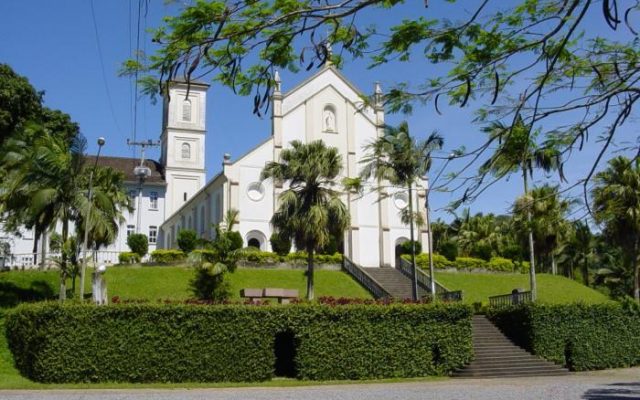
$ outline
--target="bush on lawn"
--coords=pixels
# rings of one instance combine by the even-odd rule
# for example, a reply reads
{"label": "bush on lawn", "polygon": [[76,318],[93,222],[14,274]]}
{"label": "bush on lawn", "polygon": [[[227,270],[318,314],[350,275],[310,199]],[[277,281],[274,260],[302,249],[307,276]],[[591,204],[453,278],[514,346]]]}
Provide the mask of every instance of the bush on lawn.
{"label": "bush on lawn", "polygon": [[137,253],[141,258],[145,256],[148,252],[148,239],[146,235],[139,233],[133,233],[127,237],[127,244],[133,253]]}
{"label": "bush on lawn", "polygon": [[640,364],[640,313],[634,312],[618,304],[605,304],[589,305],[583,304],[553,305],[529,304],[501,309],[490,309],[489,316],[512,340],[539,356],[577,371],[635,366]]}
{"label": "bush on lawn", "polygon": [[151,260],[155,263],[170,263],[183,261],[187,258],[184,252],[180,250],[170,249],[160,249],[154,250],[151,254]]}
{"label": "bush on lawn", "polygon": [[[412,250],[412,242],[410,241],[406,241],[401,244],[401,248],[402,254],[405,254],[410,255]],[[415,254],[417,255],[422,253],[422,246],[421,242],[417,241],[414,241],[415,245]]]}
{"label": "bush on lawn", "polygon": [[291,241],[287,236],[281,235],[277,233],[273,233],[270,238],[270,242],[272,250],[276,253],[281,256],[286,256],[290,252],[292,245]]}
{"label": "bush on lawn", "polygon": [[[24,376],[39,382],[172,382],[263,381],[274,377],[276,363],[288,362],[297,378],[314,380],[407,377],[446,374],[470,361],[472,357],[471,324],[471,308],[461,305],[355,305],[335,306],[302,304],[286,306],[218,306],[131,304],[100,306],[46,303],[33,305],[21,305],[6,316],[6,330],[9,344],[17,367]],[[287,351],[294,347],[295,359],[276,358],[278,347],[283,345]]]}
{"label": "bush on lawn", "polygon": [[133,264],[138,263],[142,260],[141,259],[140,255],[134,252],[122,252],[118,254],[118,259],[120,264]]}
{"label": "bush on lawn", "polygon": [[198,239],[197,234],[194,230],[188,229],[183,229],[178,232],[177,239],[177,244],[180,250],[182,250],[186,255],[193,251],[196,247],[198,243]]}
{"label": "bush on lawn", "polygon": [[467,257],[457,257],[454,263],[457,269],[462,270],[468,270],[487,269],[488,265],[487,261],[479,258]]}
{"label": "bush on lawn", "polygon": [[492,257],[489,261],[486,267],[489,271],[506,272],[514,272],[515,268],[515,265],[513,261],[509,259],[500,257]]}
{"label": "bush on lawn", "polygon": [[[455,267],[454,262],[450,261],[445,257],[439,254],[434,253],[433,256],[434,268],[439,269],[446,269]],[[429,269],[429,257],[428,253],[423,253],[416,255],[416,265],[426,271],[430,270]],[[411,255],[404,255],[402,256],[406,261],[411,262]]]}

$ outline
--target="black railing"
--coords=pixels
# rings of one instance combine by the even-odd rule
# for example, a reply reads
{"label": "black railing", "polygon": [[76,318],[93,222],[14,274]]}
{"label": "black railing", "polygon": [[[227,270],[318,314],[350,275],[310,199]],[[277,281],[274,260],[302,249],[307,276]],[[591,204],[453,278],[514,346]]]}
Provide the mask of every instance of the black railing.
{"label": "black railing", "polygon": [[514,291],[513,293],[509,294],[494,296],[489,297],[489,302],[491,307],[502,307],[520,304],[527,303],[532,301],[532,296],[530,291]]}
{"label": "black railing", "polygon": [[[451,291],[437,281],[433,281],[435,282],[436,295],[439,300],[445,302],[454,302],[461,301],[463,295],[462,291]],[[431,292],[431,277],[420,268],[416,268],[417,278],[419,290],[419,296],[428,298],[432,297]],[[400,261],[398,264],[398,269],[406,276],[410,279],[412,279],[412,266],[410,262],[400,257]]]}
{"label": "black railing", "polygon": [[[458,291],[453,291],[441,292],[437,293],[437,295],[438,301],[445,302],[458,302],[462,301],[463,296],[463,292],[460,290],[456,290]],[[427,294],[424,298],[432,298],[431,294]]]}
{"label": "black railing", "polygon": [[[431,277],[421,269],[416,267],[418,286],[428,292],[426,293],[431,293]],[[400,262],[397,267],[404,275],[411,279],[412,277],[412,266],[410,262],[400,257]],[[436,294],[450,292],[447,288],[440,284],[439,282],[435,281]]]}
{"label": "black railing", "polygon": [[378,282],[365,271],[345,256],[343,256],[343,261],[342,265],[344,270],[345,270],[359,282],[363,286],[371,292],[376,299],[387,298],[392,297]]}

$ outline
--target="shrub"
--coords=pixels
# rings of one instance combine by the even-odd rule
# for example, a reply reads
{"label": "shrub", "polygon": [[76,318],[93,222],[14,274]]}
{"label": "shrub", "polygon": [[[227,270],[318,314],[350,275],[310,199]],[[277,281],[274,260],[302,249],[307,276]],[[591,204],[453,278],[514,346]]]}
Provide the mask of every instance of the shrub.
{"label": "shrub", "polygon": [[[321,254],[314,254],[314,261],[318,263],[341,264],[342,260],[342,256],[339,252],[331,255]],[[297,251],[299,252],[289,253],[284,259],[289,262],[302,263],[306,263],[308,255],[306,251]]]}
{"label": "shrub", "polygon": [[168,382],[263,381],[273,377],[276,360],[274,349],[279,339],[290,337],[287,346],[294,346],[294,370],[297,378],[322,380],[335,379],[356,379],[444,375],[465,364],[472,359],[471,308],[463,305],[346,305],[337,307],[304,304],[285,306],[228,306],[133,304],[121,304],[105,307],[101,306],[47,303],[20,306],[6,316],[6,329],[8,340],[17,368],[24,376],[39,382]]}
{"label": "shrub", "polygon": [[512,260],[500,257],[492,257],[487,264],[486,268],[491,271],[502,272],[514,272],[515,266]]}
{"label": "shrub", "polygon": [[133,264],[138,263],[142,260],[141,259],[140,255],[134,252],[123,252],[119,253],[118,258],[120,264]]}
{"label": "shrub", "polygon": [[188,254],[196,248],[198,241],[197,233],[193,230],[187,229],[183,229],[178,232],[177,241],[178,247],[186,254]]}
{"label": "shrub", "polygon": [[286,256],[291,250],[292,245],[291,241],[288,237],[281,235],[277,233],[273,233],[270,238],[270,242],[272,250],[276,253],[281,256]]}
{"label": "shrub", "polygon": [[148,250],[148,239],[146,235],[138,233],[134,233],[129,235],[127,239],[127,244],[132,252],[136,253],[142,258],[147,254]]}
{"label": "shrub", "polygon": [[487,269],[488,265],[487,261],[478,258],[468,257],[457,257],[454,263],[457,269],[462,270],[486,269]]}
{"label": "shrub", "polygon": [[185,260],[186,256],[181,250],[169,249],[160,249],[154,250],[151,254],[151,260],[156,263],[168,263],[177,262]]}
{"label": "shrub", "polygon": [[196,254],[201,256],[204,261],[209,262],[216,262],[217,253],[215,250],[207,249],[196,249],[191,252],[191,254]]}
{"label": "shrub", "polygon": [[441,254],[449,260],[454,261],[458,255],[458,247],[456,242],[452,240],[447,240],[440,244],[438,251]]}
{"label": "shrub", "polygon": [[228,299],[230,296],[230,286],[228,282],[224,280],[226,271],[226,267],[224,270],[218,269],[216,265],[207,266],[199,266],[195,268],[195,274],[193,278],[190,282],[190,286],[195,297],[202,300],[209,300],[217,302],[221,302]]}
{"label": "shrub", "polygon": [[240,259],[251,262],[261,264],[273,264],[277,263],[281,261],[281,256],[275,253],[269,252],[264,252],[252,247],[244,248]]}
{"label": "shrub", "polygon": [[490,309],[489,317],[509,336],[517,343],[543,358],[566,366],[576,371],[624,367],[640,365],[640,315],[624,308],[619,304],[608,304],[588,305],[584,304],[554,305],[529,304],[502,309]]}
{"label": "shrub", "polygon": [[[433,256],[434,268],[439,269],[443,269],[452,268],[456,265],[445,257],[439,254],[434,253]],[[416,256],[416,265],[421,268],[427,271],[429,270],[429,257],[428,253],[422,253]],[[404,255],[402,256],[406,261],[411,262],[411,255]]]}
{"label": "shrub", "polygon": [[242,248],[244,243],[242,237],[240,233],[236,231],[231,231],[223,233],[229,239],[230,243],[230,251],[234,251]]}
{"label": "shrub", "polygon": [[[411,249],[412,243],[411,241],[407,241],[401,244],[402,254],[411,254]],[[418,241],[413,241],[414,244],[415,242],[415,254],[417,255],[422,253],[422,246],[420,242]]]}

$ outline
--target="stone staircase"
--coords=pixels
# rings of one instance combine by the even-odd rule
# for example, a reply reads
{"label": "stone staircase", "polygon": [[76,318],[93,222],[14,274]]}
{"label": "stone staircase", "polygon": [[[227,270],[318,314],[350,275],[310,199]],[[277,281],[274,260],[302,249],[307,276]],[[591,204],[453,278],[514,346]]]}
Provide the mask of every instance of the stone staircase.
{"label": "stone staircase", "polygon": [[393,298],[400,299],[412,299],[412,281],[401,272],[395,268],[389,267],[381,267],[379,268],[365,268],[364,270],[384,288]]}
{"label": "stone staircase", "polygon": [[453,377],[464,378],[486,378],[566,375],[569,373],[567,369],[539,358],[529,353],[514,344],[484,316],[478,315],[473,317],[473,344],[475,359],[468,365],[454,373]]}

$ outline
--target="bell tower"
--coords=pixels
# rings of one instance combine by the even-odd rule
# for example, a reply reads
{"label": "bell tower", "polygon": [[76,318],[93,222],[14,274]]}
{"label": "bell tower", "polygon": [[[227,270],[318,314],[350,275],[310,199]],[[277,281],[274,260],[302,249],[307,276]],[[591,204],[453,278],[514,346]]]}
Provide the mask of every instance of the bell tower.
{"label": "bell tower", "polygon": [[163,97],[163,124],[161,138],[161,157],[160,161],[164,168],[167,186],[166,193],[165,220],[177,210],[192,196],[205,185],[205,147],[206,125],[206,95],[209,85],[204,83],[192,81],[188,83],[180,81],[170,81]]}

